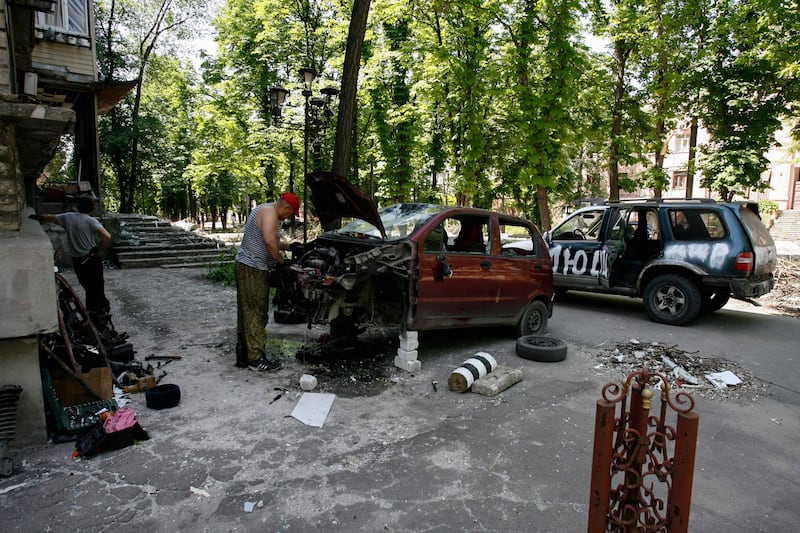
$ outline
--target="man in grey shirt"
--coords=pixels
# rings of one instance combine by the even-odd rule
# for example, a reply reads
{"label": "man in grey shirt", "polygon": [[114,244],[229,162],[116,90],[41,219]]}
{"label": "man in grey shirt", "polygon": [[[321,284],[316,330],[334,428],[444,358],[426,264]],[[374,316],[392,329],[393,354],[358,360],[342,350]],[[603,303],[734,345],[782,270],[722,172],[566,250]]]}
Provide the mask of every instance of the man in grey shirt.
{"label": "man in grey shirt", "polygon": [[110,234],[92,214],[95,208],[95,201],[89,197],[79,197],[77,201],[77,212],[68,212],[55,215],[51,214],[31,215],[30,218],[43,222],[56,223],[64,228],[66,241],[72,260],[75,273],[85,292],[85,302],[86,308],[95,324],[101,327],[107,323],[110,306],[104,291],[103,264],[99,254],[100,249],[108,246],[111,242]]}

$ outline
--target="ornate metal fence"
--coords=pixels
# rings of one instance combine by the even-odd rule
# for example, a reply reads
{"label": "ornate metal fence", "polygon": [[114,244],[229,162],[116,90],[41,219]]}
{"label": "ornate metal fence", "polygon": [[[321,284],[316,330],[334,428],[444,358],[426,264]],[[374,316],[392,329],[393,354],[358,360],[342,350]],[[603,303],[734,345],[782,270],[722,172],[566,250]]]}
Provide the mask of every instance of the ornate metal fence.
{"label": "ornate metal fence", "polygon": [[[668,379],[663,374],[645,369],[629,373],[621,384],[610,383],[602,388],[602,398],[597,401],[588,531],[594,533],[610,531],[623,532],[687,532],[699,416],[693,410],[695,401],[691,394],[679,391],[672,398]],[[657,413],[650,413],[655,393],[660,391],[660,407]],[[676,413],[678,423],[674,426],[667,424],[668,407]]]}

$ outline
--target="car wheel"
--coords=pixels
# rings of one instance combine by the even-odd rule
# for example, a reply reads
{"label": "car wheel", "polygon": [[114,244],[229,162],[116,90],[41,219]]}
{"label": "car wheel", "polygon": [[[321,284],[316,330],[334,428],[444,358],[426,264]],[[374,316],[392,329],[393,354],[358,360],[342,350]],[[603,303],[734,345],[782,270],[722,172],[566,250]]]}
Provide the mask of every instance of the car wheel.
{"label": "car wheel", "polygon": [[517,337],[532,335],[542,335],[547,332],[548,320],[548,310],[546,305],[540,300],[535,300],[528,305],[523,314],[517,328]]}
{"label": "car wheel", "polygon": [[730,298],[730,293],[726,290],[722,291],[710,291],[702,294],[701,313],[712,313],[720,309],[726,305]]}
{"label": "car wheel", "polygon": [[653,321],[676,326],[688,324],[699,315],[701,306],[701,295],[697,286],[690,280],[680,275],[668,274],[656,277],[645,287],[644,300],[645,310]]}
{"label": "car wheel", "polygon": [[517,355],[525,359],[542,362],[558,362],[565,359],[567,352],[567,346],[563,340],[549,337],[532,335],[519,337],[516,342],[516,351]]}

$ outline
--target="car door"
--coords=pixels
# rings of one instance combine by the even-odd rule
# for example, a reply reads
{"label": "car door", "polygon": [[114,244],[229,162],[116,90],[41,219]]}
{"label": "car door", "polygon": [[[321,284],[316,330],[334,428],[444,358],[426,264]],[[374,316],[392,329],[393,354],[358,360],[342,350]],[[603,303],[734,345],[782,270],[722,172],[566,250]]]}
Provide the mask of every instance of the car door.
{"label": "car door", "polygon": [[630,228],[629,222],[630,210],[624,207],[612,207],[607,210],[603,232],[605,236],[601,239],[602,243],[598,260],[600,264],[598,275],[598,281],[601,287],[609,288],[620,281],[627,253],[626,246],[626,235]]}
{"label": "car door", "polygon": [[[418,285],[413,320],[419,328],[437,323],[443,327],[460,324],[467,325],[472,321],[478,320],[486,314],[485,305],[492,300],[496,286],[493,279],[491,258],[487,251],[490,241],[491,220],[487,215],[475,215],[458,214],[451,216],[442,216],[421,236],[418,254]],[[469,225],[477,226],[478,230],[473,236]],[[472,234],[472,240],[466,240]]]}
{"label": "car door", "polygon": [[497,226],[499,230],[497,236],[500,247],[494,250],[491,256],[493,276],[497,284],[497,289],[490,307],[497,316],[516,317],[530,302],[537,295],[551,295],[552,265],[545,245],[537,231],[533,226],[522,221],[499,216]]}
{"label": "car door", "polygon": [[582,209],[574,213],[558,225],[550,232],[549,249],[553,267],[553,282],[556,287],[579,289],[592,289],[600,286],[601,276],[608,277],[608,263],[607,252],[604,248],[603,231],[607,227],[604,223],[608,209],[604,207]]}

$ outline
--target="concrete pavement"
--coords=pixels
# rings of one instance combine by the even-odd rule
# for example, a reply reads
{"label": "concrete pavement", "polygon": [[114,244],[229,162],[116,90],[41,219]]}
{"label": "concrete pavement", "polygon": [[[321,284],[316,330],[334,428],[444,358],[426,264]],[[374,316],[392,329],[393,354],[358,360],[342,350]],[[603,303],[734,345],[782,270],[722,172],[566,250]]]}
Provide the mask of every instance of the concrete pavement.
{"label": "concrete pavement", "polygon": [[[289,357],[280,372],[264,376],[234,367],[235,291],[203,280],[201,270],[143,269],[107,272],[107,282],[118,329],[130,332],[139,360],[150,353],[183,355],[169,367],[168,381],[181,385],[182,399],[178,407],[161,411],[148,410],[141,395],[134,395],[131,402],[151,440],[89,459],[72,459],[70,444],[49,444],[12,450],[18,473],[0,481],[0,521],[3,531],[137,531],[382,532],[577,532],[586,530],[595,405],[603,385],[616,377],[596,368],[595,353],[601,343],[631,338],[631,329],[611,330],[607,339],[579,338],[588,321],[601,322],[606,318],[601,308],[583,316],[568,306],[557,306],[550,333],[569,342],[567,360],[549,365],[519,359],[514,352],[514,339],[503,329],[421,333],[421,371],[410,374],[393,367],[393,336],[385,337],[386,353],[373,356],[372,377],[354,360],[328,373]],[[772,396],[734,401],[697,396],[700,430],[690,525],[693,532],[765,532],[793,530],[800,521],[797,441],[800,429],[795,402]],[[448,373],[478,350],[491,353],[501,365],[522,368],[523,380],[495,398],[446,390]],[[338,394],[323,428],[311,428],[289,416],[300,396],[298,378],[308,370],[320,377],[320,391]],[[321,334],[320,330],[270,324],[268,331],[289,350]],[[672,328],[683,349],[692,349],[683,332],[703,336],[701,328]],[[276,387],[290,391],[272,404]],[[740,311],[725,311],[723,317],[739,317]],[[753,339],[765,347],[772,339]],[[434,393],[432,379],[441,384]]]}

